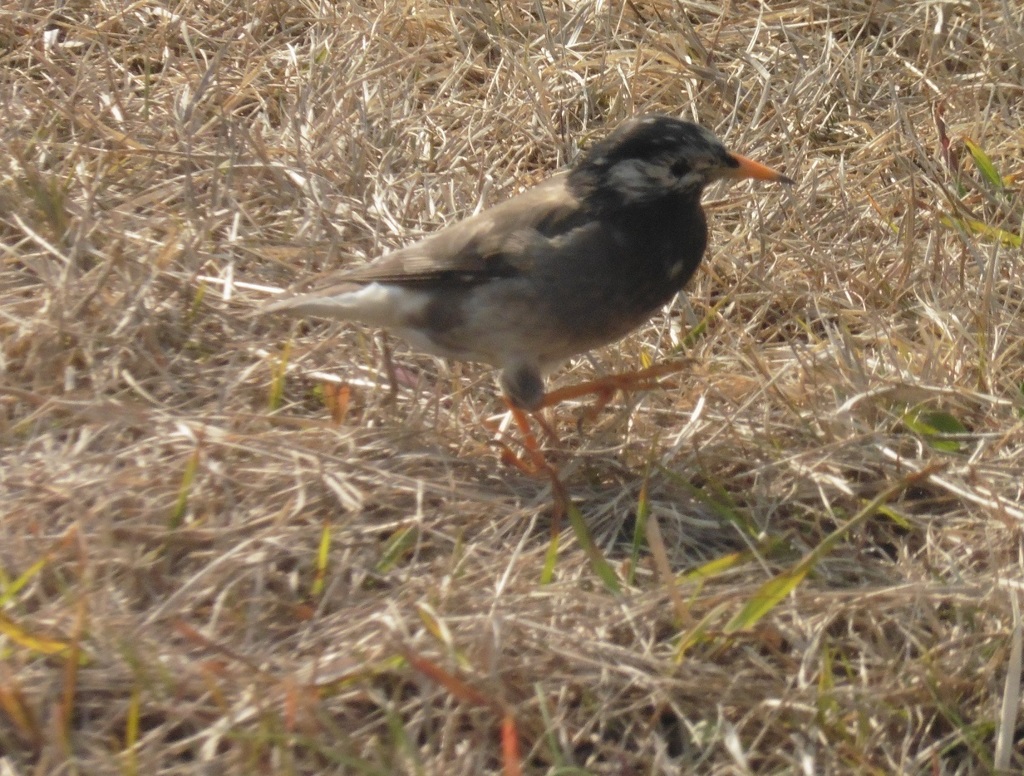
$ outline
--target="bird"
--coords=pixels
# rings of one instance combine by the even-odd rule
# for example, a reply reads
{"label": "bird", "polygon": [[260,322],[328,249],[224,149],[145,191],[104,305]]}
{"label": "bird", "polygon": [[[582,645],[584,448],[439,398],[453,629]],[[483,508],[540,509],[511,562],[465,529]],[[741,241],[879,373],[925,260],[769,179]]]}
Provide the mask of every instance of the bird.
{"label": "bird", "polygon": [[418,350],[451,359],[485,363],[500,370],[499,382],[507,404],[516,412],[536,412],[549,404],[552,394],[545,394],[544,378],[566,361],[620,339],[649,320],[691,281],[708,247],[708,227],[700,196],[709,184],[719,179],[753,179],[792,185],[793,180],[771,168],[730,151],[708,128],[667,115],[644,115],[626,121],[579,156],[575,164],[517,195],[358,268],[328,274],[313,289],[274,300],[261,311],[352,321],[392,331]]}

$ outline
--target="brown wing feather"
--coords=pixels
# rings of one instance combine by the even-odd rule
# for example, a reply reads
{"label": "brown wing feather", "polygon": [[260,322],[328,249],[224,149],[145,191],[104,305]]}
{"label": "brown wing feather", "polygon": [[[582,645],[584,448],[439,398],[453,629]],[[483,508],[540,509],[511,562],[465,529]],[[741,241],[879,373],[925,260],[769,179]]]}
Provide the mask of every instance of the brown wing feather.
{"label": "brown wing feather", "polygon": [[583,212],[582,203],[566,188],[564,175],[558,175],[525,192],[465,220],[451,225],[412,245],[387,254],[365,267],[326,275],[311,289],[311,293],[330,293],[333,286],[379,282],[412,286],[428,286],[438,282],[473,284],[494,277],[508,277],[527,271],[531,263],[530,247],[535,241],[559,235],[579,225]]}

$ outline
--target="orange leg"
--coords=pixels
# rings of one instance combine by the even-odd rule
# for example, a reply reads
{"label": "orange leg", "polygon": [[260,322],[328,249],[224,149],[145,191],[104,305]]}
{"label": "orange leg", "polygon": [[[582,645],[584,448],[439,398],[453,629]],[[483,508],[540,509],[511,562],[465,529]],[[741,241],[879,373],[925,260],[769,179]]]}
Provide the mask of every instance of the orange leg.
{"label": "orange leg", "polygon": [[687,365],[684,360],[655,365],[639,371],[610,375],[575,385],[563,387],[545,394],[541,408],[549,407],[562,402],[589,395],[596,395],[597,399],[589,414],[595,414],[601,410],[618,391],[645,390],[657,387],[661,377],[681,371]]}
{"label": "orange leg", "polygon": [[505,462],[510,463],[526,473],[531,474],[549,473],[556,472],[555,467],[547,460],[542,451],[525,412],[514,406],[506,400],[506,404],[522,437],[524,447],[529,458],[529,462],[516,457],[509,448],[504,446],[506,456],[512,456],[514,460],[509,460]]}
{"label": "orange leg", "polygon": [[[521,435],[527,456],[527,461],[518,456],[503,442],[498,442],[502,449],[502,460],[506,465],[510,465],[531,476],[548,476],[551,482],[554,499],[553,520],[553,530],[566,512],[568,503],[568,494],[559,476],[557,468],[546,458],[541,450],[526,413],[505,400],[513,419]],[[553,435],[546,423],[542,422],[542,427]]]}
{"label": "orange leg", "polygon": [[[557,443],[557,434],[540,413],[543,409],[565,401],[596,394],[597,400],[587,413],[592,416],[597,414],[612,398],[619,391],[651,389],[660,385],[659,378],[679,371],[685,367],[686,361],[677,361],[656,365],[639,371],[610,375],[594,380],[562,388],[546,393],[539,407],[531,413],[546,435]],[[503,461],[531,475],[556,471],[543,454],[525,412],[513,405],[506,397],[505,401],[522,436],[529,462],[517,456],[505,443],[498,442],[503,449]]]}
{"label": "orange leg", "polygon": [[[532,414],[545,433],[557,442],[557,435],[539,413],[543,409],[565,401],[589,395],[597,395],[597,400],[588,414],[596,414],[611,400],[617,391],[642,390],[658,387],[660,378],[677,372],[684,368],[686,362],[677,361],[653,366],[640,371],[611,375],[572,386],[568,386],[545,394],[542,403]],[[546,475],[551,479],[554,500],[554,527],[566,511],[569,502],[567,492],[556,467],[544,456],[526,413],[506,400],[506,404],[521,435],[527,459],[522,458],[503,442],[498,442],[502,449],[502,461],[531,476]]]}

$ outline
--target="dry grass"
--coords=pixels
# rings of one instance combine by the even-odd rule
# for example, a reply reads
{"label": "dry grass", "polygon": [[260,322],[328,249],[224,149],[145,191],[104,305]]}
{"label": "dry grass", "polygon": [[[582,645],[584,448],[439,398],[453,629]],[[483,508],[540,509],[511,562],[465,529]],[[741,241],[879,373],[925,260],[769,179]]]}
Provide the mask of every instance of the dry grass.
{"label": "dry grass", "polygon": [[[500,715],[454,685],[457,676],[515,718],[524,773],[983,774],[1024,769],[1019,699],[1024,447],[1024,260],[1019,244],[1024,203],[1024,10],[1014,2],[681,3],[659,0],[620,3],[245,2],[161,5],[71,1],[52,12],[10,3],[0,7],[0,509],[0,773],[473,774],[501,770]],[[376,335],[362,328],[249,317],[273,288],[328,267],[365,261],[543,177],[631,113],[658,110],[702,121],[737,150],[784,169],[801,182],[791,192],[751,185],[709,192],[714,249],[686,299],[624,343],[593,355],[599,369],[622,370],[679,349],[695,363],[674,389],[633,396],[576,430],[572,406],[558,411],[564,449],[551,451],[598,547],[617,573],[623,591],[608,591],[573,531],[564,527],[552,582],[541,584],[552,510],[549,485],[502,466],[481,421],[499,411],[491,372],[395,349],[403,389],[389,406]],[[656,521],[680,596],[672,597],[645,541],[631,569],[638,509]],[[971,138],[1009,179],[1001,192],[972,160],[962,138]],[[339,423],[324,404],[332,379],[351,387],[351,403]],[[775,580],[782,592],[759,619],[733,620]],[[556,376],[564,384],[594,373],[586,359]],[[277,408],[271,398],[286,346],[288,367]]]}

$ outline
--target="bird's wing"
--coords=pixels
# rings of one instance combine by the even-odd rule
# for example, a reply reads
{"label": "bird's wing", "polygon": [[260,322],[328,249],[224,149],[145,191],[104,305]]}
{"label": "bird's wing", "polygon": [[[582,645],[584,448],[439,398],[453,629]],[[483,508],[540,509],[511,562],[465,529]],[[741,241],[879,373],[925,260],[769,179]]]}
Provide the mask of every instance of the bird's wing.
{"label": "bird's wing", "polygon": [[310,292],[330,294],[333,287],[355,284],[383,283],[413,287],[428,287],[437,283],[473,285],[496,277],[511,277],[530,270],[536,247],[581,225],[585,218],[583,203],[567,189],[565,175],[558,175],[516,196],[465,220],[455,223],[412,245],[388,254],[364,267],[325,276]]}

